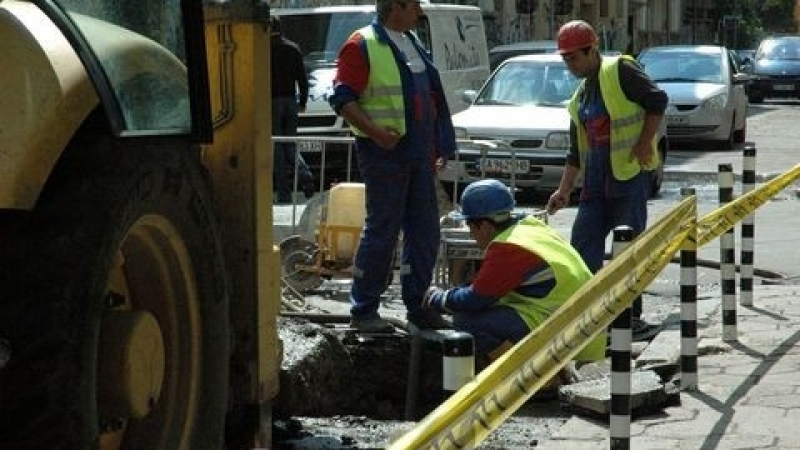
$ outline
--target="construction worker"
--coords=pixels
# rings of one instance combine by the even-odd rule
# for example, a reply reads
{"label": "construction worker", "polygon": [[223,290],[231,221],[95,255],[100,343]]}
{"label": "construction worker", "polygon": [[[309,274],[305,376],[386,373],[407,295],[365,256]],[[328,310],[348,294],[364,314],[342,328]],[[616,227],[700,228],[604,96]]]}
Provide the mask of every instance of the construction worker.
{"label": "construction worker", "polygon": [[[640,68],[631,56],[601,56],[595,30],[583,20],[573,20],[563,25],[557,35],[557,48],[568,68],[576,77],[584,79],[570,101],[568,108],[571,119],[571,147],[559,187],[550,197],[547,204],[547,213],[552,214],[568,204],[578,176],[582,175],[583,181],[577,215],[572,227],[571,242],[592,272],[597,272],[603,265],[607,235],[618,226],[630,225],[636,236],[645,230],[647,219],[647,202],[651,189],[651,171],[661,164],[657,146],[657,134],[668,100],[667,96]],[[659,328],[642,320],[642,304],[640,296],[634,301],[631,311],[633,340],[646,340],[657,332]]]}
{"label": "construction worker", "polygon": [[[298,114],[305,111],[309,92],[309,84],[301,50],[296,43],[283,36],[279,17],[272,15],[270,19],[271,51],[272,133],[276,136],[297,136]],[[302,155],[298,154],[295,142],[275,142],[273,160],[273,182],[277,203],[292,203],[292,197],[295,167],[297,167],[299,183],[307,199],[311,197],[314,191],[313,176]]]}
{"label": "construction worker", "polygon": [[[487,179],[471,183],[462,193],[460,216],[468,225],[470,233],[480,248],[485,250],[485,257],[472,283],[468,286],[445,289],[430,287],[425,298],[426,306],[437,311],[453,313],[453,328],[473,334],[477,362],[494,360],[542,323],[552,314],[593,275],[574,248],[553,229],[543,222],[531,216],[519,217],[512,215],[514,200],[508,188],[500,181]],[[577,356],[576,360],[599,360],[605,357],[606,336],[601,334],[590,342]]]}
{"label": "construction worker", "polygon": [[438,314],[422,307],[423,296],[432,279],[440,239],[438,206],[436,192],[436,170],[443,167],[456,148],[455,136],[439,74],[427,53],[412,32],[422,12],[419,3],[412,0],[376,0],[377,16],[373,23],[354,32],[339,51],[331,107],[349,123],[356,138],[356,158],[366,189],[366,221],[355,258],[351,294],[351,326],[363,332],[389,332],[394,328],[378,314],[381,295],[386,289],[400,232],[404,234],[400,276],[403,302],[406,307],[408,321],[423,329],[447,328],[450,324]]}

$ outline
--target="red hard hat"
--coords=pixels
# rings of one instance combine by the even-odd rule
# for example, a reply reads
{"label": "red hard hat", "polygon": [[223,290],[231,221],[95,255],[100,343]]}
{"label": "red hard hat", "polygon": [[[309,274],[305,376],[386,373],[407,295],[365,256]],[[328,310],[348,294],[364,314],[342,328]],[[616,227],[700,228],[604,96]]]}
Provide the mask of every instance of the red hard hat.
{"label": "red hard hat", "polygon": [[569,53],[592,45],[596,43],[598,39],[594,29],[586,22],[582,20],[575,20],[565,23],[559,30],[557,36],[557,52],[560,54]]}

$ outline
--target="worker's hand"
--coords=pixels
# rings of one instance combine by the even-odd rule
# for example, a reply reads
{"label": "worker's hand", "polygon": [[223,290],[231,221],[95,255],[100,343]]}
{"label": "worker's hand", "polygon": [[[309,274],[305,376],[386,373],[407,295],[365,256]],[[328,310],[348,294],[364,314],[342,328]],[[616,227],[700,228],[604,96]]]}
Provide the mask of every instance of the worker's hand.
{"label": "worker's hand", "polygon": [[443,308],[446,297],[447,291],[437,287],[429,287],[424,296],[422,304],[423,308],[436,310],[441,312],[444,308]]}
{"label": "worker's hand", "polygon": [[562,208],[568,205],[570,195],[559,189],[552,193],[547,202],[546,209],[547,214],[551,215],[553,214]]}
{"label": "worker's hand", "polygon": [[641,141],[637,141],[637,143],[632,147],[630,161],[637,160],[641,168],[645,170],[651,170],[652,166],[653,154],[653,150],[652,146],[648,143],[642,143]]}
{"label": "worker's hand", "polygon": [[436,171],[441,171],[445,169],[447,167],[448,161],[446,158],[442,157],[437,157],[435,163],[435,167]]}
{"label": "worker's hand", "polygon": [[377,135],[372,137],[374,142],[381,147],[389,150],[394,149],[400,140],[401,136],[396,130],[387,127],[382,129],[380,133],[377,133]]}

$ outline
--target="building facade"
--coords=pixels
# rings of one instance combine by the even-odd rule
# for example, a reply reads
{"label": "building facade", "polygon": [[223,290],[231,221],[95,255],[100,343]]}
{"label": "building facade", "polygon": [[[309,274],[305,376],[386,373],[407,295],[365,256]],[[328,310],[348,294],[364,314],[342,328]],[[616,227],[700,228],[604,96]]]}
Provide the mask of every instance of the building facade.
{"label": "building facade", "polygon": [[[635,53],[647,46],[680,43],[714,43],[717,39],[717,20],[712,17],[712,0],[448,0],[441,3],[465,4],[480,7],[483,13],[489,48],[498,45],[531,40],[546,40],[553,39],[558,28],[567,21],[578,18],[591,22],[601,38],[601,50]],[[323,6],[342,4],[373,4],[372,0],[269,0],[272,8],[293,8]]]}

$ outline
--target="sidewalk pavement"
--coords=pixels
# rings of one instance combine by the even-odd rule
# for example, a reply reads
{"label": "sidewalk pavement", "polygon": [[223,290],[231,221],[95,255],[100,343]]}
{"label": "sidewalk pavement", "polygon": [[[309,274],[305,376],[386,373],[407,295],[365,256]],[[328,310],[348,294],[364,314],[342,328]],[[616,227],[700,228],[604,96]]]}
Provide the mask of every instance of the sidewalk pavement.
{"label": "sidewalk pavement", "polygon": [[[757,285],[753,289],[753,307],[737,306],[738,341],[729,343],[722,342],[721,297],[717,296],[717,306],[698,313],[698,390],[680,392],[680,406],[666,407],[661,413],[635,418],[631,424],[630,448],[637,450],[664,449],[701,449],[705,450],[752,449],[800,449],[800,310],[800,285]],[[542,450],[573,450],[610,448],[608,423],[575,415],[548,440],[535,447]]]}

